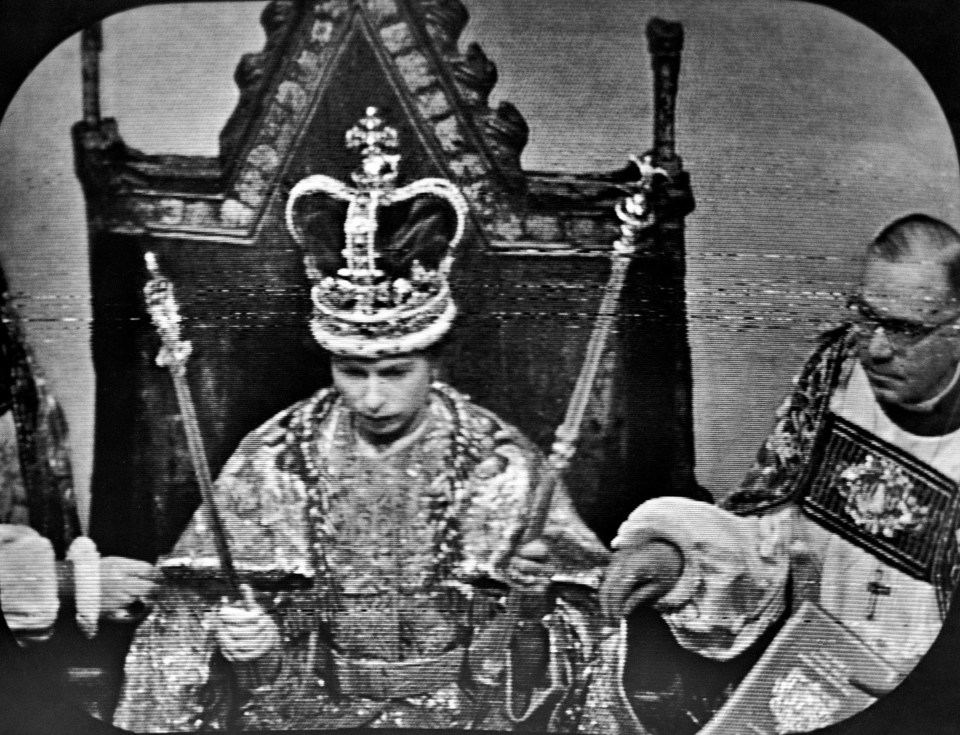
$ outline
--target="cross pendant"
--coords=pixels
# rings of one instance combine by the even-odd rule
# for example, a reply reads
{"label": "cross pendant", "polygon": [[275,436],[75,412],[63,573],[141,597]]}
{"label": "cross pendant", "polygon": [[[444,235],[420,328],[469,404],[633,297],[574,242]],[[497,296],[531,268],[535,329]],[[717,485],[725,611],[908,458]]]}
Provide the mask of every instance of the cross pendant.
{"label": "cross pendant", "polygon": [[874,579],[866,585],[867,591],[872,595],[866,617],[867,620],[874,620],[879,599],[882,596],[889,596],[892,592],[892,588],[882,583],[883,575],[883,568],[878,568],[875,573]]}

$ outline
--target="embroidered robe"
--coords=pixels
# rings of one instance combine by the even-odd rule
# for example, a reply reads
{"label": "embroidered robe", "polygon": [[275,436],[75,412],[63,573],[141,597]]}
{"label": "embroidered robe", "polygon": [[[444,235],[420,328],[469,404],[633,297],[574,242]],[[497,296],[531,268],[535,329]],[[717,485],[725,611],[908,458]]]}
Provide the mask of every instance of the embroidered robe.
{"label": "embroidered robe", "polygon": [[544,535],[551,552],[547,567],[554,592],[542,626],[549,640],[549,664],[523,713],[510,705],[511,657],[481,661],[482,644],[503,620],[506,565],[527,524],[533,490],[544,471],[541,454],[518,432],[449,387],[437,384],[431,394],[428,417],[418,430],[385,454],[364,452],[353,429],[350,413],[334,393],[325,390],[279,414],[244,440],[216,482],[216,503],[235,567],[279,624],[283,641],[280,674],[256,688],[238,689],[232,668],[217,651],[210,620],[225,594],[207,508],[202,505],[170,555],[160,563],[168,579],[157,607],[138,630],[126,662],[125,685],[115,719],[117,725],[137,731],[185,731],[205,729],[322,729],[339,727],[468,728],[509,729],[532,716],[542,729],[570,730],[576,727],[593,657],[597,623],[587,612],[608,552],[580,520],[562,486],[553,496]]}

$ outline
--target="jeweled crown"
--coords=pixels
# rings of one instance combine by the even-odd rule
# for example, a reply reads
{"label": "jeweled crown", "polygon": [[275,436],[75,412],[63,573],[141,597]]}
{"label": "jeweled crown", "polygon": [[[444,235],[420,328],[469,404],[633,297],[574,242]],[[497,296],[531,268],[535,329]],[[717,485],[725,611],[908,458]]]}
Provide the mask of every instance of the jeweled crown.
{"label": "jeweled crown", "polygon": [[[346,133],[346,147],[360,150],[361,166],[351,174],[354,187],[321,173],[304,178],[291,189],[286,208],[286,224],[291,235],[303,246],[308,236],[297,220],[304,218],[297,205],[306,197],[321,195],[347,204],[342,250],[332,258],[319,259],[312,254],[304,260],[312,287],[313,315],[311,321],[312,333],[321,346],[337,355],[370,358],[406,353],[427,348],[442,338],[451,327],[457,311],[448,283],[455,250],[463,236],[468,212],[467,202],[454,184],[442,178],[424,178],[402,187],[397,186],[400,160],[398,132],[381,118],[376,108],[369,107],[361,120]],[[382,237],[380,215],[388,208],[424,197],[442,200],[451,208],[455,224],[439,258],[433,257],[438,234],[431,229],[431,263],[418,256],[410,226],[402,243],[378,243],[378,232]],[[411,220],[423,214],[424,207],[411,206],[409,213]]]}

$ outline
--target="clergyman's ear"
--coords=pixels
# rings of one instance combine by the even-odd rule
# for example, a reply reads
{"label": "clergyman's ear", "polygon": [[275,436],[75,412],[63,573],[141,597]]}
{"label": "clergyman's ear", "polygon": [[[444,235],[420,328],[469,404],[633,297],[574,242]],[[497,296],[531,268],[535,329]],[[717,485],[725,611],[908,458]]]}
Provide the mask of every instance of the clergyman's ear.
{"label": "clergyman's ear", "polygon": [[953,349],[954,358],[960,362],[960,316],[954,320],[952,324],[948,325],[947,330]]}

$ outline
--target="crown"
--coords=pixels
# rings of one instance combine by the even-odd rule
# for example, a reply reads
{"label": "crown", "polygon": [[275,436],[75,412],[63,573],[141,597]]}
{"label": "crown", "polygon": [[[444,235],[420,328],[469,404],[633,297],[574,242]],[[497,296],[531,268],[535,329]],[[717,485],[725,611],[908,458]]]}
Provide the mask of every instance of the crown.
{"label": "crown", "polygon": [[[286,206],[286,222],[289,232],[305,250],[315,249],[304,258],[314,306],[310,329],[320,345],[332,353],[343,356],[373,358],[421,350],[439,341],[451,327],[457,312],[448,281],[455,249],[463,237],[469,205],[455,185],[442,178],[424,178],[398,188],[399,134],[381,118],[377,109],[370,106],[357,124],[346,133],[346,147],[360,150],[361,166],[350,175],[354,186],[322,174],[305,177],[291,189]],[[302,213],[301,201],[319,196],[348,206],[341,233],[328,229],[308,243],[311,215]],[[330,222],[332,207],[312,215],[314,221]],[[393,231],[381,226],[388,219]],[[438,202],[446,212],[437,211]]]}

